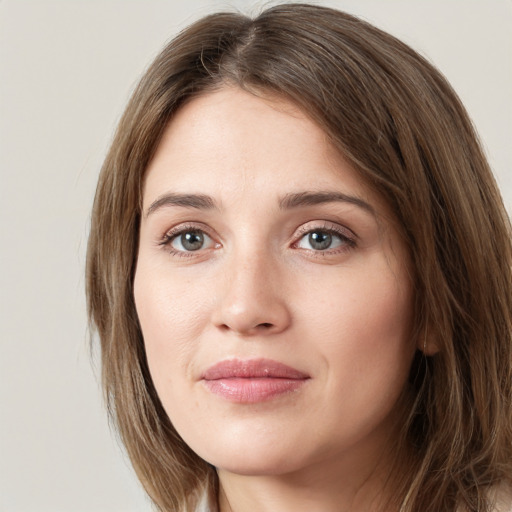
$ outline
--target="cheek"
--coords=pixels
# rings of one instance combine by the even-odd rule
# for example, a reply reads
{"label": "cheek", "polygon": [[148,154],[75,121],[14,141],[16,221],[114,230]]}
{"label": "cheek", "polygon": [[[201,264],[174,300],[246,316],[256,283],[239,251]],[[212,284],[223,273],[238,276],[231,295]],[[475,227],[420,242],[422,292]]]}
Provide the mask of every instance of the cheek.
{"label": "cheek", "polygon": [[387,268],[387,273],[379,272],[377,276],[369,276],[365,279],[360,275],[350,279],[346,273],[342,282],[330,281],[328,300],[323,300],[313,294],[309,299],[309,322],[304,324],[306,338],[316,341],[324,363],[322,367],[326,380],[323,387],[327,400],[318,400],[315,410],[316,416],[324,418],[324,429],[333,437],[332,444],[345,443],[345,435],[354,439],[366,435],[389,417],[406,385],[415,348],[414,342],[411,337],[412,301],[411,287],[396,279]]}
{"label": "cheek", "polygon": [[397,387],[402,387],[405,383],[415,349],[414,341],[411,336],[412,325],[412,288],[408,282],[403,279],[397,279],[387,266],[377,267],[372,276],[367,268],[365,273],[355,272],[351,275],[345,273],[342,280],[331,280],[326,294],[317,293],[309,294],[307,305],[303,310],[303,315],[310,319],[302,325],[307,333],[306,338],[317,342],[322,351],[324,360],[337,376],[338,384],[333,380],[332,385],[342,386],[357,382],[361,390],[378,390],[379,386],[389,386],[394,394]]}
{"label": "cheek", "polygon": [[320,337],[326,339],[338,338],[343,339],[359,339],[363,345],[365,340],[370,344],[382,345],[379,340],[389,339],[402,340],[409,335],[412,317],[412,293],[410,283],[394,275],[386,265],[378,266],[373,270],[370,265],[365,269],[355,269],[350,272],[339,273],[339,277],[334,273],[323,281],[324,286],[308,286],[306,290],[299,291],[297,295],[306,298],[301,315],[311,318],[309,323],[314,325]]}
{"label": "cheek", "polygon": [[136,308],[143,336],[148,363],[153,380],[158,392],[169,387],[165,385],[179,373],[191,371],[190,365],[199,340],[200,334],[204,328],[205,308],[206,307],[204,297],[199,296],[197,283],[177,280],[175,276],[166,276],[165,272],[154,272],[146,270],[143,265],[137,268],[134,283],[134,296]]}

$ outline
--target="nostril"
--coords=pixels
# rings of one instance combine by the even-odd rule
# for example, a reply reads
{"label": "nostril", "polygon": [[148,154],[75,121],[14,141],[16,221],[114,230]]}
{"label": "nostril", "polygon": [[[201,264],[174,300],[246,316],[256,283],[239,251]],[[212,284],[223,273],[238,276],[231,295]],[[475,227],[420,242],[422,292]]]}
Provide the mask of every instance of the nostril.
{"label": "nostril", "polygon": [[257,326],[261,327],[266,328],[271,328],[273,324],[269,323],[262,323]]}

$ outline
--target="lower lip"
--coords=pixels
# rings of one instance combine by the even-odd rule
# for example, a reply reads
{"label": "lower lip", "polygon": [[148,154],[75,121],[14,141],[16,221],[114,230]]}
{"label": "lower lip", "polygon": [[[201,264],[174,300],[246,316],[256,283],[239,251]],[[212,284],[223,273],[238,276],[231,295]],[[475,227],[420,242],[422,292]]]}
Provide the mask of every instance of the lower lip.
{"label": "lower lip", "polygon": [[229,401],[239,403],[254,403],[268,401],[281,395],[297,391],[308,379],[265,378],[222,378],[213,380],[204,380],[205,386],[214,394],[220,396]]}

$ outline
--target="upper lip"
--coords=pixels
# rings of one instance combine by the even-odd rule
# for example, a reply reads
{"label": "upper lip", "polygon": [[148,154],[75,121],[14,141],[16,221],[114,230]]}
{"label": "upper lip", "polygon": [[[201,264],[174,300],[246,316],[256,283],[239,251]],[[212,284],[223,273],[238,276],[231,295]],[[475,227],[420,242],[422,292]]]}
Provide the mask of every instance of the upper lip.
{"label": "upper lip", "polygon": [[231,378],[271,378],[294,379],[308,379],[309,375],[282,363],[268,359],[253,359],[249,360],[231,359],[227,359],[219,362],[208,368],[202,375],[202,379],[207,380],[215,380]]}

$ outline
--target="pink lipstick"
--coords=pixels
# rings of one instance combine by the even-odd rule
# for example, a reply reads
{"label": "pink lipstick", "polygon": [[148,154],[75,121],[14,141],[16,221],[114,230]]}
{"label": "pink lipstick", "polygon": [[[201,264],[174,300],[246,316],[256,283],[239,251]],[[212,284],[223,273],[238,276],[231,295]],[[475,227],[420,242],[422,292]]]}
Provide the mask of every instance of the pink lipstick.
{"label": "pink lipstick", "polygon": [[269,359],[258,359],[248,360],[230,359],[218,363],[207,369],[202,376],[202,380],[209,391],[224,398],[229,401],[240,403],[254,403],[266,401],[283,394],[298,390],[310,377],[302,372],[286,365]]}

